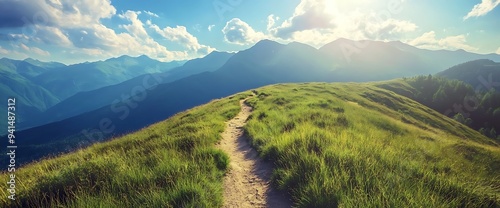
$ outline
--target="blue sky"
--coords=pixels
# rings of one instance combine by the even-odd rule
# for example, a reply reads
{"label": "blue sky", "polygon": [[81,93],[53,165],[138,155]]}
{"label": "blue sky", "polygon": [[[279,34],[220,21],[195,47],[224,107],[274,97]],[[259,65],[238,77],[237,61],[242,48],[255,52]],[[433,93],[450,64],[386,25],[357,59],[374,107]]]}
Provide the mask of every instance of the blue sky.
{"label": "blue sky", "polygon": [[354,0],[255,0],[214,0],[206,1],[184,0],[151,0],[145,1],[131,0],[0,0],[0,56],[16,59],[34,58],[45,61],[56,61],[68,64],[89,61],[100,60],[123,55],[139,56],[144,55],[163,61],[183,60],[201,57],[214,50],[223,51],[236,51],[248,48],[260,40],[269,39],[284,43],[295,41],[318,47],[340,38],[359,40],[401,41],[421,48],[432,49],[464,50],[477,53],[500,53],[500,0]]}

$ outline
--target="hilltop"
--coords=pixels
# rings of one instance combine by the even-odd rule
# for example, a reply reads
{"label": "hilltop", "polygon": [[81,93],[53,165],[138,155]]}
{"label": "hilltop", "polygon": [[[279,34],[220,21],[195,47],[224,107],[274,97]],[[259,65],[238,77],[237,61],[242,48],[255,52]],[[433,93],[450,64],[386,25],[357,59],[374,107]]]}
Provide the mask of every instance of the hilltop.
{"label": "hilltop", "polygon": [[[300,83],[271,85],[253,90],[254,96],[250,97],[252,92],[246,91],[176,114],[170,118],[135,132],[70,153],[30,163],[17,170],[17,204],[12,205],[5,197],[1,199],[0,206],[44,207],[49,206],[90,207],[108,206],[115,207],[147,206],[158,207],[220,207],[223,203],[223,180],[231,157],[216,147],[227,121],[236,116],[240,110],[239,100],[249,98],[245,104],[253,108],[244,129],[252,145],[261,158],[275,165],[271,178],[272,186],[289,194],[295,206],[302,207],[489,207],[500,206],[500,146],[498,142],[488,138],[462,124],[410,99],[380,87],[378,83]],[[9,195],[4,188],[0,194]],[[8,178],[4,172],[1,177]]]}

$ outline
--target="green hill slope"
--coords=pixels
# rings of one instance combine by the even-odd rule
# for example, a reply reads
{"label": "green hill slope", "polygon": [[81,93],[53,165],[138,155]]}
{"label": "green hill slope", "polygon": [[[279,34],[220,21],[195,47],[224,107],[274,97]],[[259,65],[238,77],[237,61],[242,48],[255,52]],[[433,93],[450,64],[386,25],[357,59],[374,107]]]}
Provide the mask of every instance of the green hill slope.
{"label": "green hill slope", "polygon": [[[431,207],[491,207],[500,206],[500,147],[498,143],[441,114],[412,100],[371,84],[342,84],[308,83],[304,84],[279,84],[256,89],[256,94],[247,103],[255,108],[245,128],[261,156],[274,162],[273,185],[288,192],[298,207]],[[250,96],[250,91],[216,101],[176,115],[169,119],[128,135],[75,152],[30,164],[16,171],[16,204],[12,204],[6,197],[0,199],[0,207],[16,206],[29,207],[37,206],[102,207],[220,207],[222,203],[222,179],[229,160],[226,154],[214,148],[227,121],[239,111],[238,100]],[[0,193],[4,196],[9,195],[5,188]],[[0,177],[8,179],[7,173],[2,173]]]}

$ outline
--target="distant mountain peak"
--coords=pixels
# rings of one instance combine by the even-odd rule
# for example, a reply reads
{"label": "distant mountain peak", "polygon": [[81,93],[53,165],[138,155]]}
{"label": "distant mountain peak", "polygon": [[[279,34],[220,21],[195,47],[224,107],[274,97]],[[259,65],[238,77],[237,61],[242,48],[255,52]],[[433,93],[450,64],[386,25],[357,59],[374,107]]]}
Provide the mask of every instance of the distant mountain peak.
{"label": "distant mountain peak", "polygon": [[272,46],[283,46],[283,45],[275,41],[273,41],[268,39],[264,39],[260,41],[255,44],[254,47],[258,47],[267,46],[265,47]]}
{"label": "distant mountain peak", "polygon": [[218,56],[224,54],[231,54],[227,52],[217,51],[212,51],[212,52],[206,55],[205,57],[209,57]]}
{"label": "distant mountain peak", "polygon": [[121,61],[132,60],[149,61],[154,60],[156,59],[152,59],[146,55],[142,55],[135,57],[133,57],[129,55],[122,55],[118,57],[108,58],[110,59],[105,60],[105,62],[110,61]]}
{"label": "distant mountain peak", "polygon": [[37,59],[29,58],[25,58],[27,59],[22,60],[22,62],[33,65],[34,66],[45,68],[53,68],[66,66],[67,65],[57,62],[52,62],[54,61],[47,62],[41,61]]}
{"label": "distant mountain peak", "polygon": [[31,58],[27,58],[22,61],[31,62],[41,62],[39,60]]}
{"label": "distant mountain peak", "polygon": [[152,59],[150,57],[144,54],[139,56],[136,58],[143,59]]}

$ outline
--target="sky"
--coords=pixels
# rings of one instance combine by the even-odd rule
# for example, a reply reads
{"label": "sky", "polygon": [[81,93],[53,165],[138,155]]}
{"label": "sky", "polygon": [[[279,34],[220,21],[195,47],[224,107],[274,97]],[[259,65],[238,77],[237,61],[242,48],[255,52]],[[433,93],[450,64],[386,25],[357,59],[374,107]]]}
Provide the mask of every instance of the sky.
{"label": "sky", "polygon": [[436,50],[440,49],[453,50],[461,49],[476,53],[500,53],[500,0],[323,0],[208,0],[201,1],[187,0],[0,0],[0,56],[15,59],[33,58],[44,61],[54,61],[69,64],[106,59],[123,55],[135,56],[144,55],[163,61],[187,60],[204,56],[213,51],[238,51],[246,49],[262,39],[268,39],[284,43],[301,42],[318,48],[339,38],[361,40],[400,41],[421,48]]}

